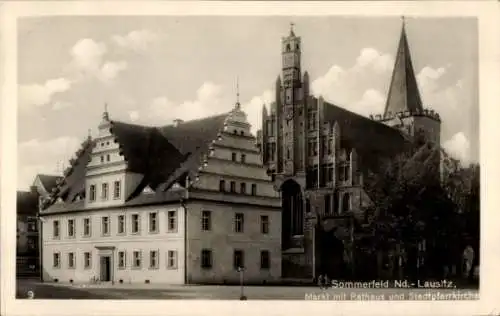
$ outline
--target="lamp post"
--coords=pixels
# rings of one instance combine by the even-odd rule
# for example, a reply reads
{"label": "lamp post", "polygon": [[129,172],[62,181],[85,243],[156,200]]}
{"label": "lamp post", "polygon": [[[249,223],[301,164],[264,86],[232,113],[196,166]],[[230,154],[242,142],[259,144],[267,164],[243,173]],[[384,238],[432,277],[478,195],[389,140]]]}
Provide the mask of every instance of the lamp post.
{"label": "lamp post", "polygon": [[240,300],[247,300],[247,298],[244,294],[244,285],[243,287],[244,272],[245,268],[240,266],[239,268],[238,266],[238,271],[240,274]]}

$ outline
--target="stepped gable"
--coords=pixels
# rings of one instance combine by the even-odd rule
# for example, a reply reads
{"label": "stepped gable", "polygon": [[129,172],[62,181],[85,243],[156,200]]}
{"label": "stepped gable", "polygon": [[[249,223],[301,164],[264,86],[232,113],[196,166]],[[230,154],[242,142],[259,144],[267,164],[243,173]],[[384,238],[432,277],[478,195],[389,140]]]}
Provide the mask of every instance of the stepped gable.
{"label": "stepped gable", "polygon": [[345,109],[326,102],[324,102],[324,122],[330,122],[332,127],[336,122],[339,123],[342,147],[351,148],[355,148],[360,158],[364,162],[360,165],[372,170],[376,169],[379,159],[393,157],[407,149],[410,143],[399,130],[390,127]]}
{"label": "stepped gable", "polygon": [[164,191],[169,189],[175,182],[183,183],[187,175],[192,179],[195,179],[199,167],[208,155],[212,143],[216,142],[219,136],[223,132],[226,120],[230,116],[230,112],[199,119],[183,122],[177,125],[168,125],[157,129],[160,133],[174,145],[179,152],[188,157],[175,172],[162,185],[160,190]]}
{"label": "stepped gable", "polygon": [[187,158],[187,155],[182,153],[168,140],[164,137],[156,127],[150,127],[125,123],[116,121],[112,121],[110,131],[115,136],[115,140],[119,145],[121,154],[127,162],[127,170],[131,172],[142,174],[143,176],[142,180],[134,191],[126,198],[126,202],[138,196],[146,186],[150,186],[154,190],[170,176],[174,171],[180,167],[182,162]]}

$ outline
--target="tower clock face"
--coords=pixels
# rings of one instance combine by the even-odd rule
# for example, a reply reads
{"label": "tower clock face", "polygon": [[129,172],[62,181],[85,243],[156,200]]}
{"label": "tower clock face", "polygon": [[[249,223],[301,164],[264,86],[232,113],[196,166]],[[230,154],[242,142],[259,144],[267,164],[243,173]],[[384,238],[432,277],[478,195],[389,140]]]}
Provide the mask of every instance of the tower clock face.
{"label": "tower clock face", "polygon": [[289,54],[284,57],[284,66],[287,67],[293,67],[294,65],[294,59],[292,54]]}

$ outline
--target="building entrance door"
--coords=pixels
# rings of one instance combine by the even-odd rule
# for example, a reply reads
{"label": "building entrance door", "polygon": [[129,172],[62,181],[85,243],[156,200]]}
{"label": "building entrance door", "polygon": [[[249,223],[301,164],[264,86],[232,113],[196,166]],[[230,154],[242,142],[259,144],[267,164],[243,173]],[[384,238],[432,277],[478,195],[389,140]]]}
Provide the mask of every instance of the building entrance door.
{"label": "building entrance door", "polygon": [[111,260],[110,256],[101,256],[100,259],[100,280],[103,282],[107,282],[111,281]]}

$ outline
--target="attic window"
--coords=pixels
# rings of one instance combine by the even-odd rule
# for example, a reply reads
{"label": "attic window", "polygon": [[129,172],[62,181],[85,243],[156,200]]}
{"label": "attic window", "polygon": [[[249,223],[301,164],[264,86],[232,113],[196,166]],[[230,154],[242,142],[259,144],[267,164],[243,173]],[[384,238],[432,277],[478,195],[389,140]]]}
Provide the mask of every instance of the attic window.
{"label": "attic window", "polygon": [[155,193],[154,192],[151,188],[150,186],[146,186],[143,191],[143,193],[147,193],[147,194],[151,193]]}

